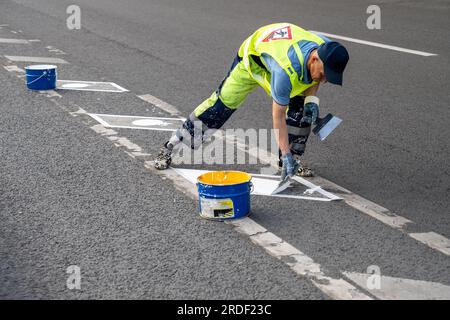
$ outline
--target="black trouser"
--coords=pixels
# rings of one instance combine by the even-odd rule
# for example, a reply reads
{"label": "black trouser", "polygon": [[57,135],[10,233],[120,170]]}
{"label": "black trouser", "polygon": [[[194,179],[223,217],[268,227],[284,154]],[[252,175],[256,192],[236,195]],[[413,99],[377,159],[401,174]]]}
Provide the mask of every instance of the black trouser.
{"label": "black trouser", "polygon": [[[286,123],[288,128],[288,132],[290,148],[291,154],[301,156],[305,153],[306,144],[311,130],[311,124],[305,123],[300,123],[303,115],[304,96],[297,96],[292,98],[291,97],[286,117]],[[281,150],[279,150],[279,166],[282,167],[281,154]]]}

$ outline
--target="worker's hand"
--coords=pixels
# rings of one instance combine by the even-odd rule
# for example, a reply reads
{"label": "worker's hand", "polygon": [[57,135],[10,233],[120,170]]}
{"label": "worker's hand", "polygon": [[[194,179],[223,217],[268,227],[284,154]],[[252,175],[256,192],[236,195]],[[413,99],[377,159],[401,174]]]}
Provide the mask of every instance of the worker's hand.
{"label": "worker's hand", "polygon": [[281,180],[283,181],[286,177],[287,176],[291,177],[295,175],[297,170],[298,170],[299,165],[295,159],[293,157],[291,153],[285,154],[287,155],[282,156],[282,160],[283,166],[282,164]]}
{"label": "worker's hand", "polygon": [[318,98],[316,97],[308,96],[305,100],[305,102],[303,110],[303,116],[301,120],[302,123],[314,124],[319,116],[319,111]]}

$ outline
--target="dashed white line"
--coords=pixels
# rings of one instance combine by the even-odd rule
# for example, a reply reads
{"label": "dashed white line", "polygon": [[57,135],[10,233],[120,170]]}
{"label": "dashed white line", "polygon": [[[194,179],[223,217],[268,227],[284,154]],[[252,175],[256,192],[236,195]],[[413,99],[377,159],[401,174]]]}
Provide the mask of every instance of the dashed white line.
{"label": "dashed white line", "polygon": [[27,40],[23,39],[3,38],[0,38],[0,43],[13,44],[29,44],[31,43]]}
{"label": "dashed white line", "polygon": [[161,109],[172,115],[177,116],[181,116],[181,112],[175,107],[153,96],[149,94],[144,94],[146,95],[138,95],[139,98],[147,102],[152,104]]}
{"label": "dashed white line", "polygon": [[408,49],[400,47],[374,42],[357,39],[338,35],[317,31],[313,31],[311,30],[310,32],[321,34],[327,37],[333,38],[365,45],[383,48],[383,49],[387,49],[402,52],[428,57],[431,56],[437,56],[437,54],[426,52],[415,50]]}

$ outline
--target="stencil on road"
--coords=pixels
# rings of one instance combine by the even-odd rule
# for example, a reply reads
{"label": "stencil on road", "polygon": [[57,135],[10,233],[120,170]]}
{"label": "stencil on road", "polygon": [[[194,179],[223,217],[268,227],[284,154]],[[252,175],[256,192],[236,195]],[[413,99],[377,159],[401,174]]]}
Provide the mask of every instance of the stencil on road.
{"label": "stencil on road", "polygon": [[93,118],[105,127],[110,128],[118,128],[139,129],[161,131],[175,131],[179,128],[183,121],[183,119],[173,118],[148,117],[132,116],[119,115],[99,114],[88,114]]}
{"label": "stencil on road", "polygon": [[65,80],[57,80],[57,89],[64,90],[72,90],[87,91],[110,92],[128,92],[128,90],[112,82],[101,82],[87,81]]}
{"label": "stencil on road", "polygon": [[[328,201],[339,200],[340,198],[322,189],[318,186],[310,184],[304,184],[302,180],[298,180],[293,185],[283,192],[273,195],[274,190],[278,187],[280,180],[279,176],[252,174],[252,182],[254,186],[254,190],[251,194],[256,195],[290,198],[317,201]],[[196,185],[198,176],[209,171],[206,170],[201,170],[178,168],[173,168],[178,174],[190,182]]]}

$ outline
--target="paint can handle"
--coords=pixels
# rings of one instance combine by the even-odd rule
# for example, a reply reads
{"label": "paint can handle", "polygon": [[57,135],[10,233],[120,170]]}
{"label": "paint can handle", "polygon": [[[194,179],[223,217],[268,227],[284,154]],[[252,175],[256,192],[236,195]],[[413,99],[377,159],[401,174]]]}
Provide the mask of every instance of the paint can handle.
{"label": "paint can handle", "polygon": [[45,76],[47,76],[48,72],[49,71],[44,71],[41,76],[40,76],[36,79],[30,82],[27,82],[27,85],[33,84],[35,82],[41,79]]}

